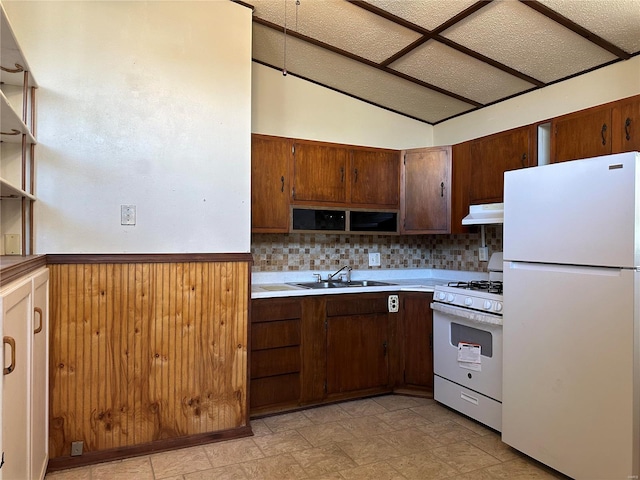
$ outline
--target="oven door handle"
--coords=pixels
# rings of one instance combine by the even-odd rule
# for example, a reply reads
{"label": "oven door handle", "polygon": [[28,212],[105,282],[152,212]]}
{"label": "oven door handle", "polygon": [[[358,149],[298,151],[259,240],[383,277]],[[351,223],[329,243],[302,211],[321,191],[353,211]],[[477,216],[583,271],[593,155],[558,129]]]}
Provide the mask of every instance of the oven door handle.
{"label": "oven door handle", "polygon": [[501,316],[488,313],[479,312],[474,310],[444,304],[436,302],[434,302],[430,305],[433,311],[438,311],[442,313],[479,323],[503,326],[503,321]]}

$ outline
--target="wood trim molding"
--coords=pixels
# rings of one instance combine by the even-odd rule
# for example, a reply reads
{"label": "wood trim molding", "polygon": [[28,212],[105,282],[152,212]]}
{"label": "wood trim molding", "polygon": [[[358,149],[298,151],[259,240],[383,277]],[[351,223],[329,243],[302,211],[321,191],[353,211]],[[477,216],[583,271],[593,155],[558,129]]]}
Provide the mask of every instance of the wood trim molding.
{"label": "wood trim molding", "polygon": [[197,262],[248,262],[252,263],[252,255],[249,253],[185,253],[183,254],[173,253],[167,254],[50,254],[46,256],[47,264],[80,264],[101,263],[105,264],[110,263],[174,263]]}
{"label": "wood trim molding", "polygon": [[229,430],[191,435],[182,437],[159,440],[143,444],[93,452],[88,452],[80,456],[69,456],[53,458],[48,461],[47,473],[77,467],[91,465],[108,461],[119,460],[139,456],[168,451],[176,449],[241,438],[254,435],[250,426],[245,426]]}
{"label": "wood trim molding", "polygon": [[45,255],[36,255],[32,256],[2,256],[0,259],[0,287],[20,278],[29,273],[39,268],[47,265],[47,260]]}

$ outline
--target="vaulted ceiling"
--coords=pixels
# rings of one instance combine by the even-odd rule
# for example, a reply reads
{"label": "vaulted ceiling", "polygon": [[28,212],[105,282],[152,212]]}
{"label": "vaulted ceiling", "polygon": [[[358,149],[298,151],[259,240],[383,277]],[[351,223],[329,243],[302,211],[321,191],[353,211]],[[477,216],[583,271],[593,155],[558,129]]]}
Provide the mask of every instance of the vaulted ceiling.
{"label": "vaulted ceiling", "polygon": [[494,103],[633,57],[640,53],[640,0],[366,0],[236,0],[253,8],[253,61],[432,125]]}

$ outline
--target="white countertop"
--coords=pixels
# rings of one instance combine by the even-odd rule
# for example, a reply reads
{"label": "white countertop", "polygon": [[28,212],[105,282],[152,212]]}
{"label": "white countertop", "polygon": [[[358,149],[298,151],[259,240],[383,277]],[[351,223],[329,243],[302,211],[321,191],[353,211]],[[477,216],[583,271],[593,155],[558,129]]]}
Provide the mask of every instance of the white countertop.
{"label": "white countertop", "polygon": [[387,282],[391,285],[382,286],[327,288],[312,289],[290,285],[290,283],[315,281],[314,273],[320,273],[323,279],[335,271],[258,272],[252,273],[252,291],[251,298],[266,298],[353,293],[368,293],[390,291],[402,291],[433,292],[435,286],[445,284],[452,281],[479,280],[488,278],[488,272],[474,272],[434,269],[381,269],[369,270],[352,270],[351,275],[352,281],[363,280],[373,280]]}

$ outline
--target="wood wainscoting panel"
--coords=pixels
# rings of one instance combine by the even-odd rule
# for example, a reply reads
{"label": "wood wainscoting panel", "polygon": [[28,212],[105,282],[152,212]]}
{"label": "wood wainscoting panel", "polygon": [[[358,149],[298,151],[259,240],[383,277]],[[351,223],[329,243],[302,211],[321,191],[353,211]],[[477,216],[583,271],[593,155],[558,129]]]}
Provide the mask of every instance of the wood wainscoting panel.
{"label": "wood wainscoting panel", "polygon": [[70,456],[71,442],[84,441],[84,453],[115,449],[187,436],[248,426],[248,370],[247,357],[250,261],[116,263],[112,262],[98,263],[49,264],[51,271],[50,458]]}

